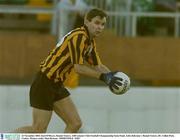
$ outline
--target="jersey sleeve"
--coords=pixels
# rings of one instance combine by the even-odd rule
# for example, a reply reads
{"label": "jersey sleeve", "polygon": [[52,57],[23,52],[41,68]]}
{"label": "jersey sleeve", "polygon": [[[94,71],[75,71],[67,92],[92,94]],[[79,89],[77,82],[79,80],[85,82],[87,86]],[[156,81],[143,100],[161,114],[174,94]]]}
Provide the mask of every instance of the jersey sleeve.
{"label": "jersey sleeve", "polygon": [[74,64],[82,64],[84,63],[83,58],[83,52],[85,48],[85,42],[86,38],[85,35],[81,34],[78,34],[74,36],[69,39],[69,41],[68,45],[70,54],[71,62]]}
{"label": "jersey sleeve", "polygon": [[86,60],[90,65],[94,65],[94,66],[102,64],[98,53],[96,49],[96,45],[94,41],[93,43],[93,48],[90,54],[91,55],[86,56]]}

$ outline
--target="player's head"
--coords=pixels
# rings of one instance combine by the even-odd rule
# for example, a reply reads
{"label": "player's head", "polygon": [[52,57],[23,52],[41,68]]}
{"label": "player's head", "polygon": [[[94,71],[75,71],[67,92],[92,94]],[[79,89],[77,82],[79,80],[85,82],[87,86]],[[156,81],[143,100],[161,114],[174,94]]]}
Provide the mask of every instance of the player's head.
{"label": "player's head", "polygon": [[95,8],[96,9],[92,9],[88,12],[87,13],[84,20],[84,23],[88,28],[90,35],[94,37],[98,36],[104,29],[107,17],[107,15],[103,10]]}

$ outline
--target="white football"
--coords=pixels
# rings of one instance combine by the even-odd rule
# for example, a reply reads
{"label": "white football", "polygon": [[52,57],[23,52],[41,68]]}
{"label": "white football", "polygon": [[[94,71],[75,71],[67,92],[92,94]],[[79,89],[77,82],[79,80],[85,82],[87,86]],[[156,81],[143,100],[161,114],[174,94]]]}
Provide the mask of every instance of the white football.
{"label": "white football", "polygon": [[121,86],[117,85],[116,84],[117,88],[117,89],[113,87],[109,87],[111,91],[115,94],[120,95],[126,93],[126,91],[128,91],[130,87],[130,79],[125,73],[121,72],[117,72],[114,76],[115,77],[121,78],[121,80],[116,80],[121,83],[123,84]]}

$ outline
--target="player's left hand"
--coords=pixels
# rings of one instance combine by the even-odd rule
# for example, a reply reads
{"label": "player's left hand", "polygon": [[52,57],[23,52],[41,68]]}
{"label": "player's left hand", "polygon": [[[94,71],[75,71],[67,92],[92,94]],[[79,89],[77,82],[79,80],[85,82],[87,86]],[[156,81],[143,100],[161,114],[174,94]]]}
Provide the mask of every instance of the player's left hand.
{"label": "player's left hand", "polygon": [[102,73],[99,78],[101,80],[104,82],[105,82],[105,84],[109,85],[111,81],[111,80],[113,77],[113,75],[117,72],[109,72],[107,73]]}

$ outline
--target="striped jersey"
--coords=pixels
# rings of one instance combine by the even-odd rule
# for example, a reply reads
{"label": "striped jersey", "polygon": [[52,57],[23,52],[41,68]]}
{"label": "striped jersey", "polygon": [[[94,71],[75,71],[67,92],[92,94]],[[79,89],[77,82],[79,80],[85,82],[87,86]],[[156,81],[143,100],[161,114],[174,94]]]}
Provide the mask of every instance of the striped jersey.
{"label": "striped jersey", "polygon": [[57,44],[55,48],[54,48],[43,62],[41,62],[40,67],[41,71],[46,74],[47,77],[55,82],[64,82],[74,71],[74,64],[84,64],[85,61],[89,63],[91,65],[97,65],[101,64],[101,62],[98,54],[96,50],[96,47],[95,40],[90,38],[88,30],[86,26],[82,26],[81,28],[77,28],[73,30],[64,36]]}

